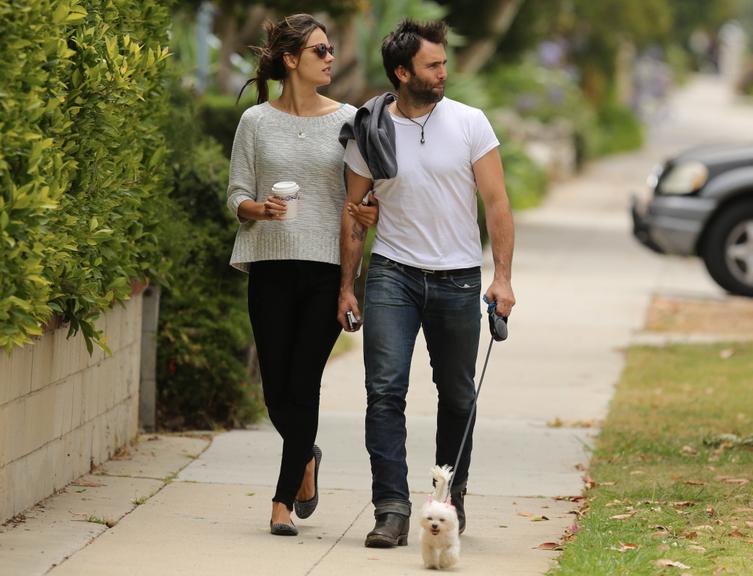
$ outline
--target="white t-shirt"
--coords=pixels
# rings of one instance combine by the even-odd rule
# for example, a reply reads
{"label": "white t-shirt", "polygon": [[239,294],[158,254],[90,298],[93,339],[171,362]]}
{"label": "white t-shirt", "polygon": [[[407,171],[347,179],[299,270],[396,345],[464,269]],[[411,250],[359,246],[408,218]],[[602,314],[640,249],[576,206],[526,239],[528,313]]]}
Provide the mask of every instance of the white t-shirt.
{"label": "white t-shirt", "polygon": [[[425,144],[420,144],[421,128],[407,119],[393,115],[396,135],[397,174],[396,178],[375,180],[374,193],[379,201],[380,212],[372,251],[403,264],[433,270],[445,270],[481,266],[482,254],[477,217],[476,184],[472,168],[474,163],[499,144],[488,120],[482,111],[445,97],[438,103],[427,121],[428,115],[413,119],[424,125]],[[356,174],[374,180],[354,140],[349,140],[343,159]]]}

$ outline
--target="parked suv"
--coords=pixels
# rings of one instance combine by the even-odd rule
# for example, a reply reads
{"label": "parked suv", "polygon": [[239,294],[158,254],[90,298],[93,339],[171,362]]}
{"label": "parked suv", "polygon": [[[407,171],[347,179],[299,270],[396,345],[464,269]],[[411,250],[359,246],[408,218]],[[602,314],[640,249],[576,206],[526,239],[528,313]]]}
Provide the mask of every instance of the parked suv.
{"label": "parked suv", "polygon": [[698,148],[684,152],[658,168],[649,178],[651,197],[645,202],[634,195],[631,207],[635,237],[646,246],[660,253],[700,256],[713,279],[730,293],[753,297],[753,145]]}

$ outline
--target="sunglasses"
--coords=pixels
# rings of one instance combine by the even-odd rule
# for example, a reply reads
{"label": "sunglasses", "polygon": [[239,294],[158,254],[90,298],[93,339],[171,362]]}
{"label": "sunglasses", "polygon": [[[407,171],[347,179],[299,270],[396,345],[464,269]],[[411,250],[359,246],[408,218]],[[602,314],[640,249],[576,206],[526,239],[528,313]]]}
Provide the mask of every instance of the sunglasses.
{"label": "sunglasses", "polygon": [[317,43],[317,44],[304,47],[303,50],[310,48],[314,50],[319,58],[324,59],[328,51],[330,55],[334,56],[335,49],[333,45],[328,45],[324,43]]}

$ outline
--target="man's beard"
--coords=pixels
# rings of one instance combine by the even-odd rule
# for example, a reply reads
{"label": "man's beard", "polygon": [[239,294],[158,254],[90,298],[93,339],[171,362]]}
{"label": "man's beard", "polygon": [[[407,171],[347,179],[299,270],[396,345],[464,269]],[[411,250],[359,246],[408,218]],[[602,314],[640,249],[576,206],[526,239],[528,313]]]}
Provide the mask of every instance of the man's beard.
{"label": "man's beard", "polygon": [[432,104],[440,101],[444,95],[444,88],[437,92],[433,90],[434,85],[428,82],[418,79],[414,74],[408,82],[406,87],[411,100],[418,105],[423,105]]}

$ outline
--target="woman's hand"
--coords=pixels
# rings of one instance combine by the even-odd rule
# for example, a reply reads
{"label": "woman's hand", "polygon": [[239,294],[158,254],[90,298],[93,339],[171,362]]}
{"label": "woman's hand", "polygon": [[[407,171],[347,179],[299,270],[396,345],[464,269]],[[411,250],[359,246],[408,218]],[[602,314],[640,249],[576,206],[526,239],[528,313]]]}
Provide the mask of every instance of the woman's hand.
{"label": "woman's hand", "polygon": [[283,220],[287,210],[287,203],[283,200],[274,196],[267,197],[262,205],[263,209],[262,214],[259,220]]}
{"label": "woman's hand", "polygon": [[251,220],[283,220],[287,210],[287,203],[279,198],[270,196],[263,202],[257,202],[249,199],[244,201],[239,205],[237,214],[242,223]]}
{"label": "woman's hand", "polygon": [[378,221],[379,215],[379,203],[376,197],[372,194],[368,197],[370,198],[369,205],[359,204],[348,202],[346,208],[350,216],[352,216],[357,222],[363,226],[370,227],[375,226]]}

